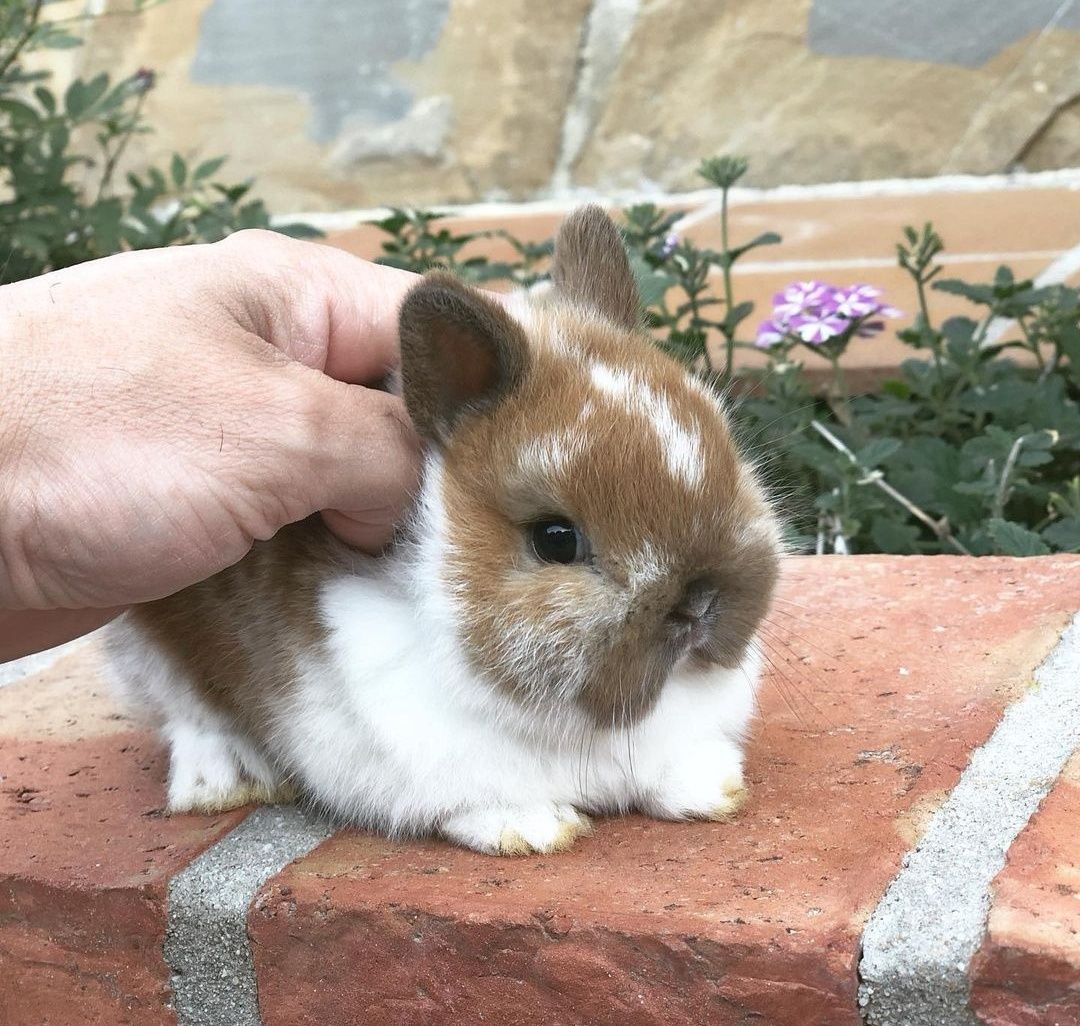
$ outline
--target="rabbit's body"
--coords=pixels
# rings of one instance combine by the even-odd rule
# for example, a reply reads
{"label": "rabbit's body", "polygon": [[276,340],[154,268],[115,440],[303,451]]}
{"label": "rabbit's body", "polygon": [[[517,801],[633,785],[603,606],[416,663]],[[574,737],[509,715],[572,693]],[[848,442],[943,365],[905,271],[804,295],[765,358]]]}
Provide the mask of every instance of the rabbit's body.
{"label": "rabbit's body", "polygon": [[736,457],[720,405],[708,391],[636,333],[636,302],[626,260],[610,221],[593,209],[564,226],[556,254],[555,301],[502,307],[457,283],[439,278],[417,286],[402,312],[403,393],[417,429],[430,442],[421,495],[403,540],[386,557],[364,557],[335,540],[316,517],[279,533],[236,566],[192,589],[129,612],[112,632],[113,663],[125,689],[160,725],[171,749],[169,800],[172,810],[219,808],[295,790],[357,823],[403,835],[435,831],[477,850],[506,853],[562,849],[588,827],[582,812],[640,811],[665,818],[727,818],[743,798],[741,736],[752,714],[757,658],[753,635],[771,595],[777,567],[777,525],[750,468]]}
{"label": "rabbit's body", "polygon": [[[332,539],[318,521],[308,521],[261,545],[237,567],[204,583],[200,609],[169,610],[170,598],[154,605],[153,618],[131,613],[113,628],[114,663],[132,702],[158,721],[171,748],[169,807],[175,810],[210,810],[302,792],[350,821],[396,834],[439,832],[467,846],[488,851],[549,850],[565,846],[588,825],[576,812],[620,812],[634,808],[662,817],[728,816],[738,804],[742,788],[739,740],[753,709],[754,658],[722,678],[688,668],[672,676],[651,713],[636,723],[605,730],[569,708],[539,718],[480,680],[460,658],[454,628],[416,594],[425,582],[408,579],[406,566],[361,556]],[[310,619],[291,624],[285,611],[259,612],[261,630],[250,621],[250,577],[270,574],[285,592],[311,602]],[[326,576],[317,584],[312,571],[320,564]],[[189,647],[200,651],[193,666]]]}

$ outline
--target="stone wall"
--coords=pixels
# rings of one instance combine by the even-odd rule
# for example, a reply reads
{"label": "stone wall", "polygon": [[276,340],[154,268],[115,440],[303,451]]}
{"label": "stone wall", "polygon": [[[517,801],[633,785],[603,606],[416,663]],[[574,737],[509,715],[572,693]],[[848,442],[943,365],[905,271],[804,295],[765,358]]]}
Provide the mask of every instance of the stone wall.
{"label": "stone wall", "polygon": [[[92,21],[85,48],[60,55],[64,71],[129,73],[144,65],[159,73],[146,109],[158,132],[131,147],[132,162],[180,151],[194,159],[228,152],[233,176],[258,175],[262,193],[276,210],[327,210],[392,203],[441,203],[697,186],[693,169],[701,156],[732,150],[751,157],[750,185],[1065,167],[1080,163],[1080,0],[608,0],[169,0],[137,18],[110,16]],[[108,13],[130,6],[130,0],[88,0],[87,7]]]}

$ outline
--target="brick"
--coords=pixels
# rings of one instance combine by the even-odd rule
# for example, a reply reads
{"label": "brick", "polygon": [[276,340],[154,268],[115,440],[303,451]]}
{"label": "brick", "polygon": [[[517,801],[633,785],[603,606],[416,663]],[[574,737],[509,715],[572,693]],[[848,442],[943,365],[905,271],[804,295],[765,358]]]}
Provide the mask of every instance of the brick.
{"label": "brick", "polygon": [[168,879],[242,818],[242,811],[216,817],[163,817],[165,759],[159,744],[124,717],[109,698],[100,674],[101,656],[97,642],[88,643],[35,676],[0,689],[0,1022],[5,1026],[115,1026],[175,1023],[167,1002],[168,970],[162,956]]}
{"label": "brick", "polygon": [[784,598],[767,627],[774,665],[762,689],[763,722],[750,748],[748,771],[753,801],[733,824],[663,824],[632,817],[607,821],[567,855],[500,861],[433,842],[399,845],[351,832],[338,835],[264,885],[249,918],[263,1019],[267,1025],[497,1022],[511,1024],[741,1024],[857,1026],[856,973],[861,927],[926,818],[956,782],[972,750],[989,736],[1005,704],[1021,693],[1080,601],[1080,558],[1064,556],[1036,560],[870,557],[791,560]]}
{"label": "brick", "polygon": [[1010,850],[1006,865],[995,881],[988,932],[972,965],[972,1004],[982,1022],[990,1026],[1080,1026],[1080,805],[1080,755],[1079,751]]}
{"label": "brick", "polygon": [[[930,220],[947,245],[946,255],[1001,254],[999,262],[1011,262],[1015,256],[1033,252],[1054,253],[1073,247],[1080,238],[1080,190],[1065,188],[1006,188],[989,190],[856,195],[830,197],[733,199],[729,222],[735,242],[772,229],[783,236],[783,245],[752,251],[747,260],[847,260],[893,258],[904,225],[919,227]],[[696,224],[687,234],[701,244],[719,247],[719,217],[711,217]]]}

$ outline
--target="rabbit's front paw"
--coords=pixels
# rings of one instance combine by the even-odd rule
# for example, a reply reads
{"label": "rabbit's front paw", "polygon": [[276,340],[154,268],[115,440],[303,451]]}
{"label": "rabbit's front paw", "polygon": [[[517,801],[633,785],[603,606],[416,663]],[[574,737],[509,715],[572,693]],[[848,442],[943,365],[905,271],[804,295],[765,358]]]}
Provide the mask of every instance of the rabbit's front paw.
{"label": "rabbit's front paw", "polygon": [[563,851],[569,849],[577,838],[591,832],[591,824],[588,818],[569,805],[553,804],[549,805],[498,807],[464,812],[453,816],[442,825],[442,832],[448,839],[480,852],[510,856]]}
{"label": "rabbit's front paw", "polygon": [[741,751],[730,742],[713,743],[689,747],[666,765],[642,800],[643,811],[658,818],[679,820],[694,819],[725,821],[733,817],[749,797],[743,780]]}

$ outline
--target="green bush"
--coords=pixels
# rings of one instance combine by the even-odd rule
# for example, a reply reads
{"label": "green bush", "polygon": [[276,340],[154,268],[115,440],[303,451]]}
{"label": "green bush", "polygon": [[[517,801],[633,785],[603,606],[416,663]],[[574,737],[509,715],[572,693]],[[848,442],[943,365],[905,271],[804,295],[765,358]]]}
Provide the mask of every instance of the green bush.
{"label": "green bush", "polygon": [[[143,116],[144,100],[154,84],[154,73],[144,69],[114,83],[104,72],[89,80],[75,79],[59,97],[49,86],[49,72],[28,70],[25,57],[36,50],[78,47],[80,40],[74,30],[85,19],[49,20],[41,15],[53,0],[0,0],[0,241],[0,282],[15,281],[122,250],[217,240],[242,227],[271,227],[264,203],[250,197],[251,182],[228,184],[216,178],[225,158],[209,159],[192,167],[177,153],[165,169],[151,167],[117,181],[117,167],[132,137],[150,131]],[[89,156],[72,145],[76,131],[93,139],[94,151]],[[278,229],[294,235],[307,236],[318,234],[302,224]],[[148,5],[146,0],[133,0],[132,16]]]}
{"label": "green bush", "polygon": [[[1039,289],[1002,267],[987,284],[938,279],[941,241],[931,227],[906,228],[896,256],[912,280],[915,321],[898,335],[914,353],[875,394],[850,396],[844,384],[843,355],[849,345],[870,345],[891,310],[854,286],[842,290],[815,282],[792,287],[799,296],[821,288],[830,300],[811,317],[783,322],[785,295],[753,339],[744,331],[754,307],[734,296],[730,268],[753,248],[781,243],[774,232],[735,245],[728,238],[727,195],[747,167],[743,161],[722,157],[702,164],[702,176],[722,191],[721,250],[705,249],[672,234],[682,214],[642,203],[625,210],[623,229],[655,343],[699,373],[727,397],[746,452],[761,465],[789,522],[793,550],[814,552],[954,553],[1027,555],[1080,550],[1080,290],[1059,285]],[[500,279],[528,285],[542,278],[551,244],[523,244],[500,232],[514,247],[516,259],[496,264],[469,253],[478,233],[452,233],[432,211],[396,210],[378,225],[388,234],[382,261],[417,271],[443,266],[479,284]],[[960,295],[972,304],[972,316],[932,323],[926,304],[928,287]],[[735,374],[735,350],[757,346],[768,355],[766,370]],[[813,387],[802,358],[809,352],[832,365],[827,387]],[[1016,349],[1029,352],[1032,365],[1020,366],[1009,357]],[[835,310],[839,296],[848,300],[844,316]],[[993,329],[1004,322],[1008,329],[999,338]]]}

